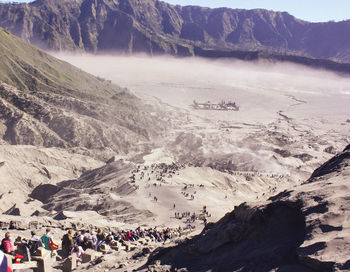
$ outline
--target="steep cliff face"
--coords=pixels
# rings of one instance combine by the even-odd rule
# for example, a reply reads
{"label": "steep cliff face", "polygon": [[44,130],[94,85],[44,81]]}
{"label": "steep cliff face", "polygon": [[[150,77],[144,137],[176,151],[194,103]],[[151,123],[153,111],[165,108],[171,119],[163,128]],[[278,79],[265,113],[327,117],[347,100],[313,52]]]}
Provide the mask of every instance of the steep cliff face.
{"label": "steep cliff face", "polygon": [[299,20],[284,12],[274,12],[260,9],[252,10],[243,10],[223,8],[213,9],[191,6],[184,7],[171,5],[160,1],[152,0],[143,1],[137,0],[81,0],[67,1],[38,0],[29,4],[0,4],[0,25],[14,34],[44,49],[57,50],[83,50],[91,52],[116,51],[125,53],[142,52],[154,54],[193,55],[193,45],[205,48],[232,50],[260,50],[304,54],[319,58],[332,58],[345,61],[350,61],[350,38],[345,34],[350,28],[350,21],[322,23],[310,23]]}
{"label": "steep cliff face", "polygon": [[11,4],[7,5],[3,4],[0,5],[0,13],[1,21],[0,25],[14,34],[44,49],[55,50],[84,50],[89,52],[106,51],[116,51],[126,53],[138,52],[159,53],[174,53],[174,48],[171,43],[165,37],[161,37],[160,33],[152,33],[152,31],[161,31],[157,24],[157,17],[153,18],[153,11],[159,11],[148,2],[143,4],[139,10],[134,9],[137,3],[126,1],[113,1],[109,0],[97,1],[93,0],[75,1],[62,1],[41,0],[28,4]]}

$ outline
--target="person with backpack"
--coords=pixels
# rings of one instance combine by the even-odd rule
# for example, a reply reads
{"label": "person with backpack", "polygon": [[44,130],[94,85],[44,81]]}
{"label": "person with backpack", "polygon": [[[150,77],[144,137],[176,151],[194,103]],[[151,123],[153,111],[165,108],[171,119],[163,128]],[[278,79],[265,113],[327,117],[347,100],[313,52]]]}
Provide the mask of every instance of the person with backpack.
{"label": "person with backpack", "polygon": [[57,255],[56,254],[56,250],[58,249],[58,245],[55,243],[54,242],[53,237],[51,233],[51,228],[47,228],[46,230],[46,234],[41,237],[41,240],[43,244],[45,249],[51,251],[51,256]]}
{"label": "person with backpack", "polygon": [[53,236],[49,233],[51,232],[51,228],[47,228],[46,230],[46,234],[41,237],[41,240],[43,244],[45,249],[51,251],[50,242],[53,238]]}
{"label": "person with backpack", "polygon": [[73,231],[71,229],[63,236],[62,241],[62,246],[64,257],[68,257],[70,255],[71,251],[73,248],[74,242],[72,234],[73,234]]}
{"label": "person with backpack", "polygon": [[12,255],[14,255],[14,247],[11,240],[11,236],[10,232],[6,232],[5,237],[2,241],[1,244],[1,249],[4,253]]}
{"label": "person with backpack", "polygon": [[36,236],[36,232],[34,230],[30,232],[32,236],[30,240],[29,240],[27,245],[31,256],[35,255],[35,251],[36,252],[38,248],[43,246],[43,244],[39,236]]}

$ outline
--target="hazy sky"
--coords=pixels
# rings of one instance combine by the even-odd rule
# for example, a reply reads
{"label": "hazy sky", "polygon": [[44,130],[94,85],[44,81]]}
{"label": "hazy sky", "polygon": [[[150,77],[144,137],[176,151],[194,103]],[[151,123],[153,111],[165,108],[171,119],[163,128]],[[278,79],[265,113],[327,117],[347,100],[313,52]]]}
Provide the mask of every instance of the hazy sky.
{"label": "hazy sky", "polygon": [[286,11],[298,18],[314,22],[320,22],[333,20],[338,21],[350,19],[349,9],[350,7],[350,0],[166,0],[164,1],[172,4],[189,5],[197,5],[211,7],[226,7],[247,9],[262,8],[277,11]]}
{"label": "hazy sky", "polygon": [[[247,9],[262,8],[277,11],[286,11],[298,18],[309,21],[316,22],[330,21],[331,20],[338,21],[350,19],[349,9],[350,11],[350,0],[164,0],[172,4],[187,5],[197,5],[211,7],[226,7]],[[31,2],[27,0],[18,0],[15,2]],[[0,0],[0,2],[9,2],[5,0]]]}

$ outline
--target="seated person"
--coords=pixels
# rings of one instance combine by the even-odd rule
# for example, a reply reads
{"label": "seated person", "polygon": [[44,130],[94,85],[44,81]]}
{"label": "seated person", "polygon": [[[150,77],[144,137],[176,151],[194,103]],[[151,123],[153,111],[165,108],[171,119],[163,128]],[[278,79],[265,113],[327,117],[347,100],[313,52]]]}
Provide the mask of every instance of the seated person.
{"label": "seated person", "polygon": [[71,253],[71,255],[76,254],[76,263],[78,266],[79,262],[82,262],[82,254],[84,254],[84,251],[81,246],[75,245],[72,250]]}

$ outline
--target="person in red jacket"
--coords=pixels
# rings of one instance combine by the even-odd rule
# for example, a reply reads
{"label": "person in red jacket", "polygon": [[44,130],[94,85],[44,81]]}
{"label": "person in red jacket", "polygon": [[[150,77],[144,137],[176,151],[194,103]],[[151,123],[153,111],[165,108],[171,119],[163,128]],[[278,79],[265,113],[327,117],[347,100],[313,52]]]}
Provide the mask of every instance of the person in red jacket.
{"label": "person in red jacket", "polygon": [[14,253],[14,247],[11,240],[11,236],[10,232],[6,232],[5,237],[2,241],[1,245],[1,249],[2,249],[4,253],[13,255]]}

